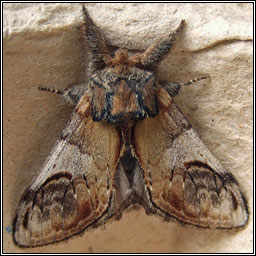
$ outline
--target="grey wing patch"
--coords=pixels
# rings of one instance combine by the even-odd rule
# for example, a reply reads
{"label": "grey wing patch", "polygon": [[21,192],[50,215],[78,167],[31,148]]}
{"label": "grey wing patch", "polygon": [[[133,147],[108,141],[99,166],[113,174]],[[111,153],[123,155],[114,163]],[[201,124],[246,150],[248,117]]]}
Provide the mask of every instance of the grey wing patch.
{"label": "grey wing patch", "polygon": [[247,203],[236,180],[231,173],[225,170],[220,163],[211,153],[202,142],[197,134],[185,118],[176,105],[166,92],[162,91],[159,95],[160,111],[158,116],[153,119],[146,119],[136,125],[134,133],[135,134],[134,145],[136,152],[144,178],[149,200],[148,203],[151,209],[167,219],[174,219],[180,222],[208,228],[236,228],[245,226],[249,218]]}
{"label": "grey wing patch", "polygon": [[115,128],[109,125],[100,123],[93,122],[90,116],[88,116],[88,109],[85,107],[86,97],[75,111],[68,126],[64,129],[61,139],[57,142],[40,173],[33,181],[22,197],[13,224],[14,231],[13,236],[15,243],[20,246],[30,247],[48,244],[65,239],[84,230],[93,225],[99,225],[103,223],[113,215],[111,204],[113,200],[113,185],[119,153],[119,135]]}
{"label": "grey wing patch", "polygon": [[198,222],[200,226],[222,228],[226,228],[241,227],[245,225],[248,219],[248,212],[247,203],[243,195],[240,190],[238,183],[230,172],[220,173],[213,170],[209,165],[199,161],[185,162],[185,169],[183,175],[185,176],[183,180],[184,185],[184,208],[185,216],[190,216],[195,208],[198,216]]}
{"label": "grey wing patch", "polygon": [[[26,191],[17,210],[16,217],[14,221],[14,241],[20,246],[35,246],[42,245],[61,240],[70,236],[75,233],[81,232],[83,228],[97,220],[98,216],[94,213],[96,205],[94,206],[95,196],[90,189],[86,176],[86,171],[83,175],[83,169],[86,169],[90,163],[89,159],[81,159],[86,157],[85,155],[81,155],[76,147],[65,143],[64,141],[60,141],[57,145],[60,155],[55,158],[56,149],[54,149],[52,158],[49,158],[46,166],[38,177]],[[74,159],[75,156],[80,159]],[[61,164],[60,160],[64,160]],[[43,174],[47,174],[47,178]],[[106,192],[110,192],[105,188]]]}
{"label": "grey wing patch", "polygon": [[[157,201],[161,202],[161,198],[166,197],[165,205],[173,215],[182,221],[203,227],[229,228],[240,227],[245,225],[248,219],[248,210],[246,201],[240,190],[238,183],[231,173],[225,170],[218,161],[203,144],[195,131],[191,128],[174,140],[173,145],[175,157],[170,162],[171,169],[168,188],[165,195],[161,194]],[[168,154],[172,152],[166,152]]]}

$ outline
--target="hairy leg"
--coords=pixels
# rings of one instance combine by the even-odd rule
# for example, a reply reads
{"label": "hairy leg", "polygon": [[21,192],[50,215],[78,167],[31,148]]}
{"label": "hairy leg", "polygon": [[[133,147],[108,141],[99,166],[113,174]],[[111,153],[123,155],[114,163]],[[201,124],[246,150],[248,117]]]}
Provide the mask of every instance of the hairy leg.
{"label": "hairy leg", "polygon": [[210,78],[206,76],[202,76],[185,82],[186,83],[179,84],[175,82],[162,82],[160,83],[163,88],[168,92],[171,97],[174,97],[178,95],[180,91],[180,90],[183,86],[187,86],[199,81]]}
{"label": "hairy leg", "polygon": [[60,90],[52,88],[42,87],[38,87],[39,90],[45,91],[57,94],[62,95],[65,100],[72,105],[76,105],[79,101],[82,95],[84,95],[85,92],[88,88],[86,84],[82,83],[80,84],[72,87],[72,88],[64,90]]}
{"label": "hairy leg", "polygon": [[135,56],[135,59],[138,63],[140,65],[147,69],[154,69],[163,59],[169,52],[175,42],[176,39],[178,35],[182,30],[185,26],[185,20],[181,20],[180,24],[176,30],[168,35],[168,37],[164,40],[153,44],[141,54]]}

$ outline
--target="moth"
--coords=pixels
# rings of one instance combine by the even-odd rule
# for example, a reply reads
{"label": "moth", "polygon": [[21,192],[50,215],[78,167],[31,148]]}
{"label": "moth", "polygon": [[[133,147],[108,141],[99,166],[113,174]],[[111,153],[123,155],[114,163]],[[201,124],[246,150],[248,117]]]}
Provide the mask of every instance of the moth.
{"label": "moth", "polygon": [[96,227],[105,223],[112,217],[120,218],[124,210],[134,204],[138,204],[145,208],[146,213],[159,215],[165,219],[204,228],[233,229],[245,226],[249,217],[246,199],[240,190],[238,182],[230,172],[224,169],[220,163],[205,146],[173,100],[183,86],[205,78],[203,77],[180,84],[173,82],[163,82],[158,79],[155,71],[158,65],[169,52],[179,33],[184,27],[185,23],[183,19],[177,29],[162,40],[155,43],[143,52],[129,56],[127,49],[118,49],[113,56],[109,52],[103,35],[93,22],[84,5],[82,5],[83,31],[90,54],[90,79],[86,85],[79,85],[64,91],[51,90],[63,95],[66,100],[75,106],[70,120],[40,171],[23,194],[13,222],[13,238],[16,245],[23,247],[32,247],[45,245],[66,239],[91,227]]}

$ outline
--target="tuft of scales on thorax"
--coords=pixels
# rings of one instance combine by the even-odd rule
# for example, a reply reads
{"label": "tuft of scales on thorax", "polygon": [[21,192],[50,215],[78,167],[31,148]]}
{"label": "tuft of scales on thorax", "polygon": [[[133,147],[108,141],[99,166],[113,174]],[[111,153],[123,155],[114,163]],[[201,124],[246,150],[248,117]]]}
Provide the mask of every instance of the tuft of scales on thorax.
{"label": "tuft of scales on thorax", "polygon": [[125,126],[147,117],[155,117],[158,113],[158,107],[156,95],[156,79],[153,73],[136,67],[128,67],[124,65],[117,65],[113,67],[108,67],[94,74],[90,79],[90,88],[92,91],[92,116],[94,121],[106,121],[113,124],[121,126]]}

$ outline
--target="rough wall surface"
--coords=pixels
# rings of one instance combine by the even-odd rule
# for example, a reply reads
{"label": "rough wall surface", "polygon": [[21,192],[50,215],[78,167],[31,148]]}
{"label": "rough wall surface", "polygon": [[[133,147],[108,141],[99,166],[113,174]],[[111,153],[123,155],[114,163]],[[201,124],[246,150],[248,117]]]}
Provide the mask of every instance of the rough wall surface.
{"label": "rough wall surface", "polygon": [[82,21],[80,4],[26,3],[4,3],[3,8],[4,36],[3,52],[4,72],[4,107],[3,111],[4,125],[4,231],[4,251],[10,253],[27,252],[89,252],[108,253],[113,252],[211,253],[252,252],[252,173],[253,155],[252,151],[253,127],[253,86],[252,82],[253,72],[252,40],[253,36],[253,5],[249,3],[202,3],[198,4],[188,3],[145,4],[141,3],[101,4],[87,4],[90,15],[103,32],[109,44],[114,47],[125,47],[132,51],[146,49],[155,39],[163,36],[176,28],[181,19],[185,19],[187,24],[186,29],[181,35],[172,51],[163,62],[159,70],[160,77],[164,80],[183,82],[201,75],[209,75],[211,79],[183,89],[182,94],[175,99],[187,117],[211,151],[238,180],[248,200],[251,217],[248,225],[244,230],[238,231],[204,230],[161,221],[158,217],[144,215],[144,210],[126,212],[119,222],[114,221],[100,228],[86,232],[81,236],[77,236],[65,242],[34,249],[21,249],[14,246],[11,235],[11,224],[15,209],[21,195],[43,162],[68,119],[72,109],[64,104],[58,96],[38,91],[38,85],[62,89],[85,80],[86,50],[82,42],[80,26]]}

